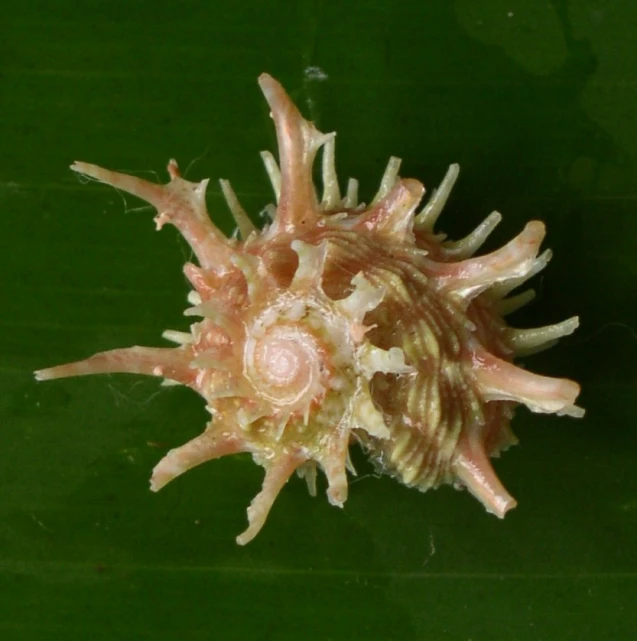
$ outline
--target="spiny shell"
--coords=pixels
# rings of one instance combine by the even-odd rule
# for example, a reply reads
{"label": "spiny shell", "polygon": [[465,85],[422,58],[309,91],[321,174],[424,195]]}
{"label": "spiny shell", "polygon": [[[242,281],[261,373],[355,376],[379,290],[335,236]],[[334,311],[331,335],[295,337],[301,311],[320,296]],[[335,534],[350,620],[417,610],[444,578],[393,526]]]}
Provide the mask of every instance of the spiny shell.
{"label": "spiny shell", "polygon": [[[546,266],[551,252],[538,255],[545,225],[533,220],[508,245],[488,255],[472,257],[502,217],[495,211],[465,239],[451,243],[433,229],[459,172],[454,164],[423,210],[415,213],[425,189],[418,180],[398,178],[399,160],[392,157],[371,205],[358,202],[356,181],[350,179],[345,196],[340,194],[334,162],[334,134],[324,135],[302,117],[281,86],[265,73],[258,80],[271,109],[278,137],[279,164],[269,152],[261,153],[278,203],[268,207],[273,221],[262,230],[255,229],[227,180],[220,184],[243,239],[227,239],[211,222],[204,203],[207,180],[193,184],[180,177],[175,160],[169,162],[170,183],[159,185],[77,161],[71,169],[143,198],[157,209],[156,225],[174,224],[191,246],[199,265],[186,263],[184,271],[193,288],[185,315],[202,317],[186,332],[166,331],[163,336],[179,345],[175,348],[134,347],[99,353],[86,360],[35,372],[38,380],[107,372],[128,372],[163,377],[167,383],[186,384],[203,396],[213,417],[202,435],[168,453],[152,472],[151,489],[156,490],[195,465],[229,454],[248,451],[266,471],[262,489],[248,509],[249,528],[236,539],[244,545],[262,528],[274,499],[295,470],[306,479],[311,493],[315,494],[317,466],[327,475],[329,502],[342,506],[347,497],[348,449],[353,440],[360,442],[381,470],[422,491],[446,482],[466,487],[492,512],[501,517],[516,504],[496,476],[488,459],[517,441],[508,427],[515,405],[523,404],[533,411],[581,416],[584,412],[574,404],[580,389],[575,382],[535,375],[510,363],[514,356],[540,350],[576,330],[578,318],[538,329],[511,329],[502,317],[533,299],[531,289],[510,298],[508,294]],[[323,147],[323,194],[319,201],[312,179],[312,166],[319,147]]]}

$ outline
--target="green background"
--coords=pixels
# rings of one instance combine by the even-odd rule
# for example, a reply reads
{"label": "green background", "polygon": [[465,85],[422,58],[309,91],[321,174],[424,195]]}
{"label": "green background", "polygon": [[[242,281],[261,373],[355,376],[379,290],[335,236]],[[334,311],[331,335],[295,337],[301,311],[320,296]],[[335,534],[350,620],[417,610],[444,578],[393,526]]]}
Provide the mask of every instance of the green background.
{"label": "green background", "polygon": [[[0,345],[0,640],[364,639],[490,641],[634,639],[637,626],[636,287],[637,3],[627,0],[536,2],[509,0],[311,2],[96,0],[23,2],[5,5],[0,28],[0,286],[2,307]],[[534,371],[577,378],[583,386],[584,421],[518,413],[514,425],[522,443],[495,464],[520,506],[502,522],[487,514],[472,497],[446,488],[424,495],[374,475],[359,453],[354,456],[360,472],[343,511],[330,507],[322,493],[312,500],[298,478],[285,487],[261,535],[245,549],[233,542],[245,525],[245,507],[261,485],[262,469],[240,456],[200,467],[154,496],[148,490],[149,472],[166,450],[198,434],[207,418],[202,401],[188,390],[159,388],[156,381],[118,375],[35,384],[30,371],[111,348],[136,344],[160,345],[164,328],[184,329],[185,281],[180,270],[190,252],[171,227],[156,235],[150,211],[113,190],[80,180],[67,167],[76,158],[163,181],[165,162],[174,155],[191,180],[212,176],[208,205],[216,222],[228,233],[233,229],[214,178],[229,178],[253,217],[272,197],[257,151],[275,147],[273,128],[255,79],[264,70],[280,78],[303,112],[325,131],[336,130],[340,176],[358,176],[364,198],[373,194],[389,154],[404,158],[403,173],[435,187],[450,162],[462,164],[461,179],[439,226],[456,235],[464,234],[495,207],[505,215],[489,246],[503,244],[534,216],[546,221],[555,259],[536,282],[540,299],[512,320],[520,326],[553,322],[580,313],[581,329],[561,346],[528,361]],[[321,81],[306,70],[315,65],[328,76]]]}

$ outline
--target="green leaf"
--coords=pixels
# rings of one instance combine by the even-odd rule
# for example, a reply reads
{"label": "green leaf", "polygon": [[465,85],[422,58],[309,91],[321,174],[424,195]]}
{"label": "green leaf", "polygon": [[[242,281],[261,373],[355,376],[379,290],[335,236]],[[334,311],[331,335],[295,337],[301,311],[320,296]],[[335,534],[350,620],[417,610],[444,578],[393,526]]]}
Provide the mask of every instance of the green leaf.
{"label": "green leaf", "polygon": [[[637,5],[628,2],[467,0],[218,2],[125,0],[25,0],[4,7],[0,96],[1,327],[0,541],[0,638],[10,641],[148,639],[458,640],[633,639],[637,624],[636,325],[637,50],[633,44]],[[363,456],[344,511],[308,496],[301,480],[286,485],[261,535],[244,549],[233,538],[245,526],[245,508],[259,487],[262,471],[249,460],[238,456],[196,469],[155,496],[148,491],[149,472],[166,450],[197,434],[207,418],[200,399],[184,390],[159,388],[155,381],[113,376],[35,384],[32,370],[119,346],[160,343],[163,328],[183,328],[186,285],[180,269],[190,253],[172,230],[154,233],[151,212],[113,190],[79,180],[66,167],[76,159],[165,180],[164,164],[174,156],[191,179],[212,178],[208,206],[227,233],[233,227],[214,178],[229,178],[254,219],[271,197],[258,152],[274,148],[273,128],[255,79],[264,70],[279,78],[302,109],[324,131],[337,130],[339,174],[359,177],[363,196],[370,198],[390,154],[404,158],[403,173],[435,187],[450,162],[462,164],[461,180],[440,224],[460,236],[496,207],[505,217],[492,246],[509,239],[530,218],[544,219],[555,258],[538,283],[539,300],[514,319],[521,326],[553,322],[577,313],[583,322],[577,334],[529,363],[535,371],[579,379],[588,416],[580,421],[519,413],[513,425],[522,443],[495,465],[520,505],[501,522],[486,514],[473,498],[447,488],[422,494],[373,475]]]}

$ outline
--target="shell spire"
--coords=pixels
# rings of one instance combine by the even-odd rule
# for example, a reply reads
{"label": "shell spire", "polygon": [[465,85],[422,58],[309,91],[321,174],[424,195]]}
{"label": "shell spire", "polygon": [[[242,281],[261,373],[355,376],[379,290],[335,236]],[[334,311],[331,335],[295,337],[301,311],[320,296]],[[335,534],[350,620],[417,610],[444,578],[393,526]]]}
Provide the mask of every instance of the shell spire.
{"label": "shell spire", "polygon": [[[183,266],[191,288],[185,315],[191,323],[188,329],[164,331],[163,335],[175,348],[132,347],[99,353],[85,360],[37,371],[37,380],[120,372],[161,377],[166,385],[184,384],[202,396],[212,417],[202,434],[168,452],[152,471],[151,489],[156,492],[191,468],[223,456],[247,452],[265,471],[262,487],[247,509],[248,527],[236,540],[245,545],[261,530],[277,497],[295,472],[306,481],[310,494],[316,495],[318,469],[326,475],[328,502],[341,508],[348,497],[349,445],[359,443],[381,471],[423,491],[446,482],[465,487],[491,512],[501,517],[517,503],[498,479],[489,459],[516,442],[509,425],[515,407],[522,404],[534,412],[582,416],[584,411],[575,404],[580,387],[572,381],[541,376],[514,365],[513,358],[545,349],[577,329],[578,317],[537,329],[508,328],[503,316],[531,302],[534,290],[508,295],[547,265],[551,252],[538,253],[546,231],[540,221],[532,221],[507,245],[486,255],[475,255],[502,217],[495,211],[466,238],[453,242],[434,230],[460,169],[454,164],[420,212],[416,211],[426,190],[418,180],[399,177],[400,159],[391,158],[370,206],[358,202],[358,181],[350,179],[343,194],[339,185],[335,161],[335,134],[324,134],[303,118],[280,84],[266,73],[258,81],[271,110],[278,140],[278,162],[270,151],[260,153],[277,201],[265,207],[272,222],[261,231],[254,225],[228,180],[219,183],[241,237],[227,239],[211,221],[205,206],[206,179],[196,184],[183,179],[172,159],[168,166],[170,181],[165,186],[77,161],[72,169],[143,199],[157,209],[156,224],[173,223],[191,246],[197,261]],[[315,157],[323,146],[321,196],[312,179]]]}

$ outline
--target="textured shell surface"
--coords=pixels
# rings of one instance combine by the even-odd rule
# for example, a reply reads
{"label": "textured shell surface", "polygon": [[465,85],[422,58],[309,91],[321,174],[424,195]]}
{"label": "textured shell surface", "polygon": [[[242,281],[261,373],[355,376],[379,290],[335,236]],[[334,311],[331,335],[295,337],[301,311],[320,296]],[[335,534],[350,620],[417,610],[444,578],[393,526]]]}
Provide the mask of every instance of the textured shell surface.
{"label": "textured shell surface", "polygon": [[[229,182],[221,180],[221,188],[238,227],[239,237],[226,238],[211,221],[205,205],[206,180],[195,184],[182,178],[173,159],[168,166],[170,181],[164,186],[77,161],[71,169],[144,199],[157,209],[156,225],[174,224],[190,245],[198,264],[186,263],[184,273],[192,287],[185,315],[199,318],[187,332],[168,330],[162,335],[177,347],[131,347],[98,353],[86,360],[37,371],[37,380],[101,373],[124,372],[162,377],[166,384],[184,384],[203,396],[212,419],[200,436],[168,452],[152,472],[151,489],[155,491],[194,466],[228,454],[247,452],[266,470],[262,488],[248,508],[248,527],[236,540],[245,545],[260,531],[277,496],[294,471],[304,478],[312,495],[316,493],[317,469],[325,473],[329,503],[342,507],[348,494],[348,473],[356,474],[349,459],[349,445],[360,443],[380,471],[423,491],[447,482],[467,489],[491,512],[501,517],[516,504],[496,475],[489,460],[517,441],[509,426],[515,407],[521,404],[536,412],[582,416],[584,411],[575,404],[580,387],[573,381],[536,375],[513,364],[513,358],[542,350],[576,329],[578,318],[537,329],[513,329],[503,317],[533,300],[533,290],[509,294],[547,265],[551,251],[539,252],[545,231],[542,222],[530,221],[516,238],[492,253],[474,256],[502,216],[495,211],[464,239],[452,242],[433,229],[459,173],[455,164],[421,210],[417,210],[426,190],[418,180],[399,178],[400,160],[391,157],[377,193],[369,205],[358,202],[358,183],[350,178],[343,196],[335,170],[335,134],[324,134],[303,118],[280,84],[266,73],[258,78],[277,130],[278,162],[270,152],[261,153],[277,202],[267,207],[271,222],[257,230],[240,204]],[[320,194],[312,179],[314,159],[322,147],[322,182]]]}

